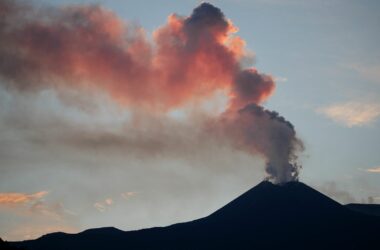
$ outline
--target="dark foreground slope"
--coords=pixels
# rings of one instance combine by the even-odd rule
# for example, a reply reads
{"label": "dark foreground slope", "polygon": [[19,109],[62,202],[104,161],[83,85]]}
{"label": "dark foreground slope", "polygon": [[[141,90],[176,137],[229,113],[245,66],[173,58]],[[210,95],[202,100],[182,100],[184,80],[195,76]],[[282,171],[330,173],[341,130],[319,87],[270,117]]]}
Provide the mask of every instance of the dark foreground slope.
{"label": "dark foreground slope", "polygon": [[17,247],[13,246],[12,247],[9,243],[5,242],[0,238],[0,250],[22,250],[24,249]]}
{"label": "dark foreground slope", "polygon": [[348,208],[357,212],[367,214],[369,215],[380,216],[380,204],[364,204],[353,203],[345,205]]}
{"label": "dark foreground slope", "polygon": [[282,186],[273,185],[269,182],[263,182],[207,217],[193,221],[160,228],[155,228],[126,232],[113,228],[91,229],[78,234],[57,233],[46,235],[36,240],[14,243],[18,246],[23,246],[33,250],[69,249],[74,250],[95,249],[379,249],[378,236],[380,228],[380,221],[378,217],[358,213],[347,208],[302,183],[296,182],[288,183]]}

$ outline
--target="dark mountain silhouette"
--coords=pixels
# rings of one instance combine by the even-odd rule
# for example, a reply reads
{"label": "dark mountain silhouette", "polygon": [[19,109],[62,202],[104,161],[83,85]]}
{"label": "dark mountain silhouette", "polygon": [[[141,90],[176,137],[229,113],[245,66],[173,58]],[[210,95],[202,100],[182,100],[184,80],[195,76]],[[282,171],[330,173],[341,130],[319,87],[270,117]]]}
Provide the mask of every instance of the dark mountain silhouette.
{"label": "dark mountain silhouette", "polygon": [[378,235],[380,228],[380,221],[378,217],[359,213],[349,209],[302,183],[298,182],[291,182],[280,186],[264,181],[207,217],[193,221],[165,227],[160,227],[126,232],[113,228],[90,229],[77,234],[52,233],[35,240],[12,243],[16,246],[22,246],[32,250],[70,249],[72,250],[95,249],[379,249]]}
{"label": "dark mountain silhouette", "polygon": [[370,215],[373,215],[380,216],[380,204],[365,204],[351,203],[351,204],[344,205],[352,210],[362,213]]}
{"label": "dark mountain silhouette", "polygon": [[3,241],[0,237],[0,250],[24,250],[24,248],[20,248],[18,247],[12,246],[7,242]]}

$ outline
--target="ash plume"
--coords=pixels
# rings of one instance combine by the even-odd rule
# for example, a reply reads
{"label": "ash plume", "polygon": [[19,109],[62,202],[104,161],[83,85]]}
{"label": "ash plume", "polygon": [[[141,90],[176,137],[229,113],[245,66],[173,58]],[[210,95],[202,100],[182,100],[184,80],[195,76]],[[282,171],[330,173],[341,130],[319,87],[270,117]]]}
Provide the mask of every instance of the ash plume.
{"label": "ash plume", "polygon": [[261,155],[267,161],[266,170],[271,180],[277,184],[298,179],[298,168],[296,152],[303,149],[302,143],[297,137],[293,126],[276,112],[266,110],[260,105],[268,99],[275,89],[274,79],[269,75],[263,74],[254,68],[243,68],[240,62],[247,57],[244,40],[236,35],[237,29],[230,20],[226,19],[221,10],[208,3],[201,3],[188,18],[173,14],[168,17],[167,23],[153,32],[152,42],[142,28],[125,22],[119,18],[112,12],[98,5],[73,5],[59,8],[55,7],[36,6],[19,1],[0,0],[0,83],[9,90],[24,93],[37,92],[47,89],[52,89],[59,92],[66,88],[72,91],[101,91],[111,97],[116,103],[131,109],[137,109],[157,115],[183,106],[189,103],[208,99],[217,91],[222,91],[229,99],[227,108],[221,116],[211,122],[217,131],[224,131],[218,135],[225,137],[235,146],[250,153]]}
{"label": "ash plume", "polygon": [[302,141],[297,138],[294,127],[291,123],[274,111],[267,110],[256,104],[252,103],[239,110],[238,112],[226,112],[219,123],[221,127],[221,133],[228,135],[231,141],[236,147],[249,153],[261,155],[265,160],[266,164],[265,169],[268,174],[268,179],[277,184],[287,183],[286,182],[298,180],[299,171],[301,167],[297,161],[298,157],[296,153],[302,151],[304,148]]}

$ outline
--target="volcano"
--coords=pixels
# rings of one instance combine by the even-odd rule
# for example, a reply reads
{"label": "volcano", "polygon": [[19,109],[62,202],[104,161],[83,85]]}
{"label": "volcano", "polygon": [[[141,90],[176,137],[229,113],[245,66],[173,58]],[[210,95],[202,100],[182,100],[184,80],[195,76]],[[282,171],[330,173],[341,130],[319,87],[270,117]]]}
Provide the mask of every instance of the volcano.
{"label": "volcano", "polygon": [[87,230],[77,234],[55,233],[49,234],[35,240],[10,243],[14,246],[34,250],[69,249],[74,250],[95,249],[379,249],[378,234],[380,230],[380,217],[358,212],[340,204],[308,186],[300,182],[291,182],[281,185],[277,185],[264,181],[210,215],[200,219],[188,222],[176,224],[166,227],[159,227],[127,232],[112,228],[101,228]]}

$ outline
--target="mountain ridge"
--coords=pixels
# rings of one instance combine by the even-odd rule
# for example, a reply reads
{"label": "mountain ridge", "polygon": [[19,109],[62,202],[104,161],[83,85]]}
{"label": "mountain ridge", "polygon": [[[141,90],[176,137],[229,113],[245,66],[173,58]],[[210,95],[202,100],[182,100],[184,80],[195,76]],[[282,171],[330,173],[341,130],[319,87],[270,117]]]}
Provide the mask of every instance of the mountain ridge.
{"label": "mountain ridge", "polygon": [[17,246],[21,246],[31,250],[60,249],[104,249],[124,247],[128,249],[243,249],[255,247],[259,249],[276,249],[280,248],[303,249],[343,249],[377,249],[372,247],[380,229],[380,219],[374,216],[363,214],[353,211],[301,182],[292,182],[281,185],[276,185],[265,180],[206,217],[187,222],[179,223],[164,227],[157,227],[132,231],[124,231],[110,227],[86,230],[77,234],[55,234],[43,236],[35,240],[11,243]]}

